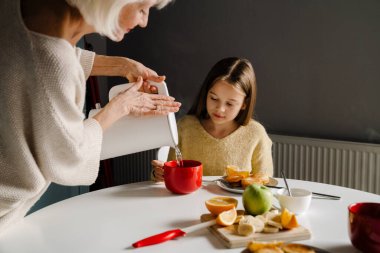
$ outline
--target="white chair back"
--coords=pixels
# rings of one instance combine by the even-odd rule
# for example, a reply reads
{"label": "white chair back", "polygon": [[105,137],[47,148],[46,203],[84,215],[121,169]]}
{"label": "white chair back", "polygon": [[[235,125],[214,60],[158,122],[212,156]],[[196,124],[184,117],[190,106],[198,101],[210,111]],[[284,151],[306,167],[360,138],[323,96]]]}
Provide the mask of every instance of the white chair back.
{"label": "white chair back", "polygon": [[165,162],[167,161],[170,148],[170,146],[164,146],[160,148],[159,148],[157,152],[157,160],[163,161]]}

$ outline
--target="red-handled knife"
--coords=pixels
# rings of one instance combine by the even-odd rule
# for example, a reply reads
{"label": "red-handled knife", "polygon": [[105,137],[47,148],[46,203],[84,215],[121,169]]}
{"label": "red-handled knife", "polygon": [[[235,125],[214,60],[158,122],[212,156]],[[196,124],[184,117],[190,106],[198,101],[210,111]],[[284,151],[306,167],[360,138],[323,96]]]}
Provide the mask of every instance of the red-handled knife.
{"label": "red-handled knife", "polygon": [[189,233],[196,231],[200,229],[208,227],[213,225],[216,224],[216,220],[212,220],[191,226],[181,229],[177,229],[171,230],[158,234],[149,237],[136,242],[131,245],[135,248],[137,248],[152,245],[164,242],[173,239],[177,237],[184,236]]}

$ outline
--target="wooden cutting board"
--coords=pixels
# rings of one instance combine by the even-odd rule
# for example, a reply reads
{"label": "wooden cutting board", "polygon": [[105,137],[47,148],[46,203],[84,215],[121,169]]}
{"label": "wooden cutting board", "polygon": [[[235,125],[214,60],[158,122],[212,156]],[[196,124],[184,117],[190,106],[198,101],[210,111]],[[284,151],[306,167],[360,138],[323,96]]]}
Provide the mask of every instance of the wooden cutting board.
{"label": "wooden cutting board", "polygon": [[[237,233],[237,229],[238,225],[233,225],[225,227],[217,225],[212,226],[208,228],[225,246],[229,248],[246,247],[249,242],[253,240],[260,241],[272,241],[274,240],[287,242],[291,241],[306,240],[311,238],[311,233],[307,228],[300,226],[296,228],[289,230],[283,230],[279,232],[275,233],[254,233],[248,236],[242,236]],[[205,221],[209,220],[209,215],[201,215],[201,221]]]}

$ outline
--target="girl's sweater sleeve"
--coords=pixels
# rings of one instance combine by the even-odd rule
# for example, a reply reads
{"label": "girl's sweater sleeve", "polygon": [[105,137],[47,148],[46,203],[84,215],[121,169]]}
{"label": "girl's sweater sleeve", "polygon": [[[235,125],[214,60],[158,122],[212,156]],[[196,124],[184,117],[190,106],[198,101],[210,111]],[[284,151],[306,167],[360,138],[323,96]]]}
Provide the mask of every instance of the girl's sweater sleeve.
{"label": "girl's sweater sleeve", "polygon": [[263,127],[260,127],[260,132],[259,130],[257,134],[258,136],[258,141],[253,153],[252,160],[252,173],[262,172],[268,175],[269,176],[273,176],[273,169],[272,148],[272,142],[268,135]]}

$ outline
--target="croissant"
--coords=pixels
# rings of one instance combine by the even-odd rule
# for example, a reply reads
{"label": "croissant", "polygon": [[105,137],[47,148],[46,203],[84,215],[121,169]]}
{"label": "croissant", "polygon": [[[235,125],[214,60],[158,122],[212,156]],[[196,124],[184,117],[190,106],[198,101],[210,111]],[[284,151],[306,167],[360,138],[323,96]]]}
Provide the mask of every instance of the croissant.
{"label": "croissant", "polygon": [[226,171],[226,175],[224,179],[228,182],[234,187],[243,187],[243,189],[249,185],[255,183],[263,185],[268,183],[269,181],[269,176],[264,173],[258,172],[260,173],[250,174],[250,172],[245,170],[241,170],[236,166],[232,165],[228,165],[225,170]]}
{"label": "croissant", "polygon": [[263,173],[255,173],[257,174],[252,174],[248,177],[244,178],[241,180],[241,184],[244,190],[247,186],[248,186],[254,183],[262,185],[269,183],[269,176]]}

